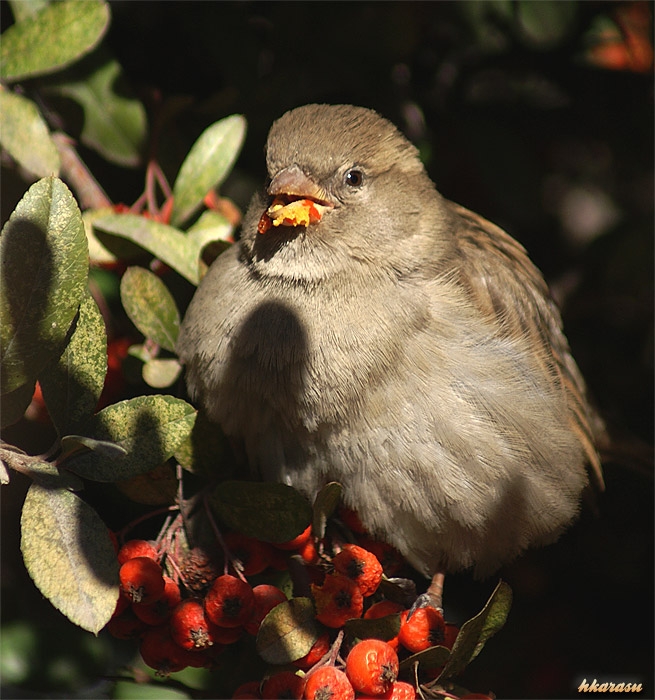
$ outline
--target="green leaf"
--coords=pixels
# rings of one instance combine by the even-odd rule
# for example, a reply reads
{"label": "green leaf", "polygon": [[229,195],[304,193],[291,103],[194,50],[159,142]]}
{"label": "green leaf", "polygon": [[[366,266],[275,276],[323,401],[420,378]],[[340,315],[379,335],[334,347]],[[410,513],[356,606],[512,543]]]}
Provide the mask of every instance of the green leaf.
{"label": "green leaf", "polygon": [[103,388],[107,367],[107,345],[106,332],[103,318],[92,296],[87,292],[81,302],[79,312],[70,341],[59,359],[46,367],[39,377],[40,383],[47,408],[60,437],[78,429],[81,424],[94,414]]}
{"label": "green leaf", "polygon": [[334,512],[339,504],[343,490],[342,485],[337,482],[330,482],[322,487],[316,496],[313,509],[312,532],[316,537],[323,538],[325,534],[325,529],[329,518]]}
{"label": "green leaf", "polygon": [[318,638],[319,634],[316,623],[314,607],[310,598],[297,597],[281,603],[272,609],[263,620],[257,635],[256,644],[257,651],[266,662],[278,665],[290,663],[306,655]]}
{"label": "green leaf", "polygon": [[0,86],[0,144],[21,166],[38,177],[43,177],[59,174],[60,158],[47,126],[34,102],[20,95],[14,93]]}
{"label": "green leaf", "polygon": [[89,631],[96,633],[107,623],[113,613],[118,597],[118,563],[108,529],[93,509],[73,493],[63,489],[48,489],[33,483],[28,492],[21,515],[21,549],[27,570],[40,591],[59,610],[74,623]]}
{"label": "green leaf", "polygon": [[568,37],[575,27],[578,3],[570,0],[542,0],[538,2],[531,0],[521,0],[513,6],[516,13],[517,22],[523,37],[527,42],[536,48],[547,49],[554,47]]}
{"label": "green leaf", "polygon": [[150,271],[140,267],[129,267],[122,277],[120,289],[123,306],[129,318],[144,336],[152,340],[165,349],[173,352],[179,331],[180,317],[175,301],[168,289],[161,279]]}
{"label": "green leaf", "polygon": [[413,654],[402,661],[399,667],[401,671],[406,671],[413,668],[417,662],[420,668],[426,671],[435,671],[445,665],[451,656],[451,652],[445,647],[440,645],[431,647],[420,652]]}
{"label": "green leaf", "polygon": [[56,178],[45,178],[34,184],[19,203],[0,234],[0,383],[3,392],[9,392],[34,379],[49,361],[61,354],[70,327],[86,289],[88,272],[88,258],[86,238],[80,212],[74,198],[64,183]]}
{"label": "green leaf", "polygon": [[182,165],[173,188],[174,206],[172,216],[172,223],[178,226],[188,220],[201,204],[209,190],[221,184],[230,171],[242,146],[246,129],[246,120],[240,115],[232,115],[213,124],[204,131],[192,147]]}
{"label": "green leaf", "polygon": [[122,480],[148,472],[171,457],[177,448],[190,435],[196,416],[196,410],[187,403],[172,396],[160,395],[148,395],[122,401],[107,407],[94,416],[83,428],[84,433],[95,439],[115,443],[127,452],[124,456],[109,456],[97,451],[72,455],[65,463],[66,467],[84,478],[104,482]]}
{"label": "green leaf", "polygon": [[18,421],[24,415],[25,411],[31,402],[35,387],[35,381],[33,380],[5,394],[0,394],[0,427],[4,428]]}
{"label": "green leaf", "polygon": [[489,599],[480,613],[466,622],[461,628],[451,652],[450,657],[440,677],[447,678],[457,675],[479,654],[487,640],[502,628],[508,616],[512,600],[512,591],[507,583],[500,581]]}
{"label": "green leaf", "polygon": [[387,641],[397,636],[400,630],[400,614],[398,613],[374,619],[360,619],[354,618],[345,622],[344,629],[352,638],[363,639],[373,638]]}
{"label": "green leaf", "polygon": [[13,15],[16,22],[20,22],[42,10],[49,2],[49,0],[9,0]]}
{"label": "green leaf", "polygon": [[144,364],[142,374],[144,380],[150,387],[163,389],[172,386],[181,374],[182,367],[178,360],[171,358],[155,358],[149,360]]}
{"label": "green leaf", "polygon": [[74,80],[55,84],[51,89],[75,100],[84,109],[84,123],[81,135],[82,142],[97,151],[109,161],[127,167],[138,166],[142,160],[142,152],[147,132],[147,116],[143,104],[137,99],[127,96],[129,92],[124,84],[121,65],[114,59],[107,56],[102,56],[103,62],[93,61],[88,73]]}
{"label": "green leaf", "polygon": [[107,233],[127,239],[137,244],[171,267],[193,284],[197,285],[199,281],[199,266],[195,246],[189,242],[188,237],[176,228],[138,216],[129,214],[116,214],[98,218],[94,222],[94,227]]}
{"label": "green leaf", "polygon": [[39,12],[11,26],[3,33],[0,45],[0,75],[4,81],[14,81],[29,77],[51,73],[71,64],[96,46],[104,34],[109,24],[110,14],[108,5],[101,0],[66,0],[49,4]]}
{"label": "green leaf", "polygon": [[200,410],[192,431],[186,440],[175,451],[175,459],[188,471],[224,479],[232,476],[232,470],[226,473],[230,467],[226,463],[226,454],[229,449],[227,439],[222,432],[220,427],[208,420],[205,413]]}
{"label": "green leaf", "polygon": [[212,494],[210,502],[220,519],[233,529],[246,535],[267,542],[280,543],[292,540],[305,530],[312,517],[311,507],[305,497],[291,487],[284,484],[237,481],[225,481],[218,485]]}

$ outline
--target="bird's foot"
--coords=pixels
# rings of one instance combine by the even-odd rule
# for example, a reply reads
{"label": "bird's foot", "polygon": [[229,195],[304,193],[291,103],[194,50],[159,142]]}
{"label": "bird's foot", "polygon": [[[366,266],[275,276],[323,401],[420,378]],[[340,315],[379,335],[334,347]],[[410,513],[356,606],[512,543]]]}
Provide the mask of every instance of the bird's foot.
{"label": "bird's foot", "polygon": [[409,610],[407,619],[410,619],[413,613],[420,608],[431,607],[436,609],[443,614],[443,606],[442,608],[444,574],[439,572],[434,575],[431,583],[427,591],[423,594],[419,595]]}

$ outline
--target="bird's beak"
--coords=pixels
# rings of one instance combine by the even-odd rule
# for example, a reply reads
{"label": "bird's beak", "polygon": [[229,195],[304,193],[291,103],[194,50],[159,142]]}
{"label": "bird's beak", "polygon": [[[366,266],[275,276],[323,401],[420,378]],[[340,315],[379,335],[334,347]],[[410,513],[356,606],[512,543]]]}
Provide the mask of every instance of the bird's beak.
{"label": "bird's beak", "polygon": [[269,195],[273,196],[274,200],[261,217],[258,228],[259,233],[265,233],[273,226],[308,226],[319,222],[326,211],[334,206],[328,198],[327,192],[297,166],[293,165],[276,173],[267,190]]}

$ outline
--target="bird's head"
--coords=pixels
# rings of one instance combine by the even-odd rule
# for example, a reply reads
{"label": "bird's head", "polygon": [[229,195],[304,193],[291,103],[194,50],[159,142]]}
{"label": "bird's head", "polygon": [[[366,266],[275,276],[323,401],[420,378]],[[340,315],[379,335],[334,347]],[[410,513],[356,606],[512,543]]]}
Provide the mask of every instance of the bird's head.
{"label": "bird's head", "polygon": [[319,105],[311,104],[289,111],[273,124],[266,144],[266,160],[269,178],[265,193],[256,196],[244,221],[244,243],[252,258],[266,261],[291,266],[298,260],[310,273],[313,265],[324,274],[350,266],[355,261],[370,263],[392,258],[394,250],[420,229],[420,216],[427,199],[438,197],[414,147],[393,124],[372,110],[348,105]]}

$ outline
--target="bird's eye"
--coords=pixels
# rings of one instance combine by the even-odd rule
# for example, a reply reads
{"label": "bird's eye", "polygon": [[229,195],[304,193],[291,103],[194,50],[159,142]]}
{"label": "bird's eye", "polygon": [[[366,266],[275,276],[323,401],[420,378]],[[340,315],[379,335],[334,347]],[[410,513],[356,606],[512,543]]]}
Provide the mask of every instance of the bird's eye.
{"label": "bird's eye", "polygon": [[345,175],[345,183],[351,187],[357,188],[361,186],[363,182],[363,174],[360,170],[356,169],[350,169]]}

